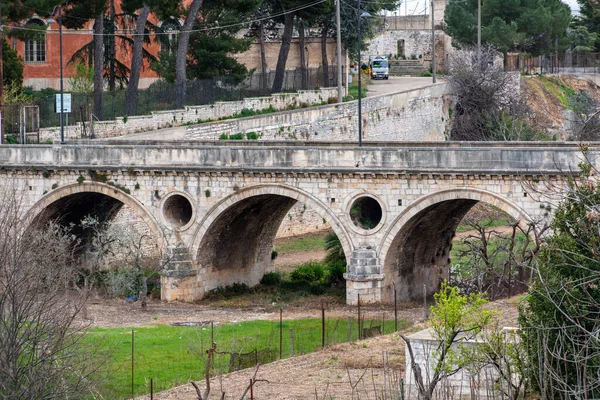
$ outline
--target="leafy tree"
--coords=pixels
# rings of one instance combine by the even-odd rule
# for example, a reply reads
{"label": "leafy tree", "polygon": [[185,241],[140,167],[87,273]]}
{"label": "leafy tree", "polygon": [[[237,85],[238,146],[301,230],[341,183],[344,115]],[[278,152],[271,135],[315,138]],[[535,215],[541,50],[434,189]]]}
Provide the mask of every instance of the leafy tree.
{"label": "leafy tree", "polygon": [[532,380],[543,399],[585,399],[600,398],[600,307],[600,186],[597,179],[598,173],[588,162],[582,162],[580,176],[569,180],[565,188],[548,188],[561,200],[556,210],[552,224],[552,232],[540,253],[534,281],[520,311],[520,322],[523,338],[531,363],[530,371]]}
{"label": "leafy tree", "polygon": [[[195,24],[193,28],[194,32],[190,35],[187,57],[186,75],[188,79],[207,79],[224,75],[233,77],[237,82],[244,80],[248,74],[247,68],[235,60],[231,55],[248,50],[251,43],[249,39],[237,38],[236,34],[239,29],[238,21],[257,7],[257,0],[205,0],[200,13],[201,17]],[[159,53],[160,62],[152,63],[153,67],[162,77],[171,82],[177,77],[176,72],[177,56],[167,51]],[[225,28],[214,28],[221,25]]]}
{"label": "leafy tree", "polygon": [[177,44],[177,49],[175,57],[176,66],[175,67],[176,95],[176,106],[179,108],[183,108],[185,101],[187,85],[187,77],[186,73],[187,65],[187,55],[191,31],[197,19],[197,17],[204,0],[192,0],[187,10],[187,14],[183,25],[181,28],[179,38]]}
{"label": "leafy tree", "polygon": [[438,343],[432,362],[424,366],[429,370],[423,371],[420,365],[416,362],[411,340],[400,333],[407,346],[413,375],[418,391],[419,400],[433,400],[436,386],[443,380],[453,375],[470,362],[469,357],[463,357],[460,343],[473,339],[491,322],[492,312],[484,309],[484,305],[488,303],[484,295],[474,293],[467,296],[461,296],[459,288],[448,286],[445,281],[441,286],[440,290],[435,296],[435,305],[430,308],[431,335]]}
{"label": "leafy tree", "polygon": [[325,236],[325,248],[327,252],[324,262],[327,264],[334,264],[339,263],[346,264],[346,257],[342,246],[339,237],[332,231]]}
{"label": "leafy tree", "polygon": [[578,52],[591,52],[595,51],[595,46],[599,36],[597,32],[592,32],[585,26],[574,26],[572,30],[569,33],[569,38],[571,45],[571,50]]}
{"label": "leafy tree", "polygon": [[268,15],[270,14],[269,3],[263,2],[255,11],[252,15],[251,19],[253,22],[249,23],[247,37],[256,37],[259,41],[261,60],[261,88],[266,90],[268,85],[266,56],[265,47],[265,42],[269,33],[273,35],[276,29],[276,26],[273,20],[267,19]]}
{"label": "leafy tree", "polygon": [[[84,51],[86,56],[83,60],[90,63],[94,72],[94,114],[99,120],[103,119],[104,68],[105,50],[104,21],[108,6],[105,0],[72,0],[68,8],[64,9],[63,24],[70,29],[82,29],[90,19],[94,21],[93,28],[94,37],[91,43],[86,46]],[[80,53],[79,57],[74,57],[73,62],[78,58],[82,60],[82,54]]]}
{"label": "leafy tree", "polygon": [[[361,34],[361,51],[365,49],[370,38],[374,37],[377,18],[361,17],[359,16],[366,12],[373,16],[377,15],[384,10],[392,11],[397,9],[402,1],[395,0],[361,1],[361,6],[359,11],[354,0],[350,2],[342,1],[340,4],[341,24],[340,28],[343,45],[348,52],[350,59],[356,59],[358,52],[358,24],[360,20]],[[331,21],[335,24],[335,9],[330,16]]]}
{"label": "leafy tree", "polygon": [[69,78],[69,84],[71,91],[75,93],[86,94],[91,94],[93,91],[93,83],[94,71],[83,63],[78,61],[75,65],[75,70]]}
{"label": "leafy tree", "polygon": [[282,91],[286,64],[292,39],[295,17],[295,13],[293,10],[300,5],[298,1],[292,0],[268,0],[269,9],[276,13],[284,13],[283,16],[275,19],[276,22],[283,24],[283,33],[281,39],[281,44],[276,67],[274,80],[272,88],[272,92],[276,93]]}
{"label": "leafy tree", "polygon": [[23,60],[9,44],[6,40],[2,40],[2,49],[3,55],[2,59],[3,63],[3,84],[5,88],[12,87],[20,90],[23,83]]}
{"label": "leafy tree", "polygon": [[582,26],[587,28],[591,33],[595,33],[598,35],[594,43],[594,51],[600,51],[600,2],[597,0],[577,0],[580,6],[580,15],[576,18],[574,22],[576,26]]}
{"label": "leafy tree", "polygon": [[[514,51],[527,52],[537,55],[566,48],[568,44],[566,37],[566,31],[571,21],[570,8],[559,0],[547,0],[543,1],[527,0],[487,0],[482,3],[482,42],[492,45],[502,52]],[[444,18],[444,29],[452,38],[453,44],[459,47],[477,44],[477,12],[478,4],[477,0],[452,0],[446,7]]]}

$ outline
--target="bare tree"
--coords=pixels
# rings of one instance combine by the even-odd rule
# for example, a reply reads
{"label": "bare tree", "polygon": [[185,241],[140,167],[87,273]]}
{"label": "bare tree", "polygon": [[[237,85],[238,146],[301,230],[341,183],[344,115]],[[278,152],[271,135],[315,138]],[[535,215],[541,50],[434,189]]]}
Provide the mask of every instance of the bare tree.
{"label": "bare tree", "polygon": [[600,103],[585,90],[580,90],[572,95],[567,99],[570,107],[576,116],[576,120],[573,126],[573,131],[568,139],[578,141],[596,141],[600,139]]}
{"label": "bare tree", "polygon": [[0,189],[0,350],[0,397],[6,399],[84,398],[93,393],[95,374],[100,352],[89,346],[99,346],[98,342],[85,341],[86,326],[76,322],[87,300],[87,296],[79,296],[69,289],[71,285],[77,278],[77,271],[74,263],[73,250],[76,239],[60,226],[53,224],[22,229],[28,222],[21,207],[22,198],[16,190]]}
{"label": "bare tree", "polygon": [[[496,208],[487,208],[484,213],[470,212],[460,224],[473,232],[462,240],[462,248],[457,251],[458,258],[460,263],[453,264],[451,274],[451,284],[459,287],[463,293],[486,292],[492,300],[499,297],[508,296],[525,291],[531,278],[532,272],[531,266],[543,242],[543,236],[549,227],[545,217],[530,222],[524,227],[517,221],[511,219],[507,214]],[[501,221],[506,218],[507,225],[500,227],[495,227],[496,221]]]}
{"label": "bare tree", "polygon": [[526,104],[519,95],[520,78],[518,73],[505,73],[500,63],[496,62],[497,52],[490,46],[484,46],[479,54],[476,48],[468,48],[454,52],[449,59],[448,65],[449,75],[448,79],[456,100],[455,110],[450,136],[451,140],[534,140],[544,137],[544,134],[527,125],[524,120],[528,112]]}
{"label": "bare tree", "polygon": [[92,217],[87,216],[81,222],[82,226],[92,231],[90,242],[87,247],[85,257],[88,262],[88,267],[84,269],[85,273],[95,276],[103,269],[108,269],[107,289],[113,294],[138,293],[142,310],[147,309],[148,280],[159,275],[160,273],[171,260],[172,256],[162,255],[156,242],[150,235],[131,229],[120,223],[116,222],[103,223]]}

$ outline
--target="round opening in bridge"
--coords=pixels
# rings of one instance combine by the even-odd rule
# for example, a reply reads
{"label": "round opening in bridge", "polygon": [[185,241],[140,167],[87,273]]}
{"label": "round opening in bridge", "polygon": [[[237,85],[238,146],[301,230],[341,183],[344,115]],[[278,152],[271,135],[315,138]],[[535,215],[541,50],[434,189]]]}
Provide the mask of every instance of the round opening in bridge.
{"label": "round opening in bridge", "polygon": [[191,202],[185,197],[178,194],[173,194],[164,201],[163,208],[164,219],[173,226],[176,227],[182,227],[189,223],[192,217],[193,212]]}
{"label": "round opening in bridge", "polygon": [[382,218],[382,208],[377,200],[371,197],[365,196],[355,200],[352,205],[350,211],[350,216],[355,226],[366,230],[370,230],[376,227],[380,222]]}

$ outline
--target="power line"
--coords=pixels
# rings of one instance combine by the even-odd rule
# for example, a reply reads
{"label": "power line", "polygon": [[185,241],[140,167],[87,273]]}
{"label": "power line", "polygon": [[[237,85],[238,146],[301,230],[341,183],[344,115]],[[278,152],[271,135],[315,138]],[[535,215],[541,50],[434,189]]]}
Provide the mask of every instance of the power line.
{"label": "power line", "polygon": [[[255,19],[233,24],[197,29],[186,31],[191,33],[218,30],[234,27],[247,25],[255,22],[259,22],[283,16],[287,14],[294,13],[304,9],[310,8],[329,0],[317,0],[317,1],[289,10]],[[124,30],[119,33],[105,33],[97,34],[87,31],[69,30],[63,32],[63,35],[75,35],[98,36],[120,36],[124,34],[128,34],[132,36],[167,35],[180,34],[182,31],[158,32],[138,34],[131,30]],[[4,28],[11,30],[30,31],[38,33],[42,33],[41,29],[36,29],[24,27],[16,26],[0,25],[0,30],[4,31]],[[59,32],[51,30],[44,33],[55,34]]]}

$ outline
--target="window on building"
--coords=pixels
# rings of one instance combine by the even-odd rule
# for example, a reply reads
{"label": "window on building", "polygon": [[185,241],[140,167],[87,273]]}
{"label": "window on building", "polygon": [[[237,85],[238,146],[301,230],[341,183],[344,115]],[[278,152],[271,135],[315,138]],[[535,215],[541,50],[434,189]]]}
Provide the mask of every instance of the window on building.
{"label": "window on building", "polygon": [[[46,63],[46,34],[42,32],[38,33],[30,32],[36,37],[25,41],[25,63],[32,64]],[[25,25],[25,27],[40,29],[46,27],[43,21],[39,19],[30,19]]]}
{"label": "window on building", "polygon": [[171,53],[175,51],[177,44],[178,34],[181,27],[178,20],[172,18],[163,23],[160,29],[161,34],[160,37],[160,42],[161,46],[160,51],[165,52]]}

